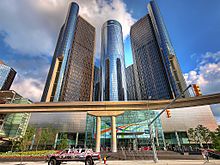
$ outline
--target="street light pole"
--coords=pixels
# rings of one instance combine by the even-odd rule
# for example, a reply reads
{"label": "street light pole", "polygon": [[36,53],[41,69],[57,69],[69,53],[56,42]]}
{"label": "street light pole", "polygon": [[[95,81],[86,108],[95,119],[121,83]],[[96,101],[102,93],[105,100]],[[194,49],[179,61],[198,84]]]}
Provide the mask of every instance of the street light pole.
{"label": "street light pole", "polygon": [[153,132],[152,129],[152,125],[149,125],[150,138],[151,142],[152,152],[153,150],[154,162],[157,163],[158,163],[158,158],[155,145],[154,140]]}
{"label": "street light pole", "polygon": [[[152,124],[148,125],[150,137],[151,145],[154,157],[154,162],[157,163],[158,161],[156,150],[155,143],[154,144],[154,139],[152,127]],[[148,96],[148,113],[149,111],[149,101],[151,98],[151,96]]]}
{"label": "street light pole", "polygon": [[[150,136],[152,148],[154,158],[154,162],[157,163],[158,161],[157,153],[156,152],[156,148],[154,142],[154,138],[152,134],[152,124],[161,116],[164,111],[166,111],[166,109],[168,109],[178,98],[182,96],[182,94],[184,94],[192,85],[190,84],[186,89],[175,98],[164,108],[163,109],[148,125],[148,126],[150,130]],[[149,103],[149,100],[148,101]]]}

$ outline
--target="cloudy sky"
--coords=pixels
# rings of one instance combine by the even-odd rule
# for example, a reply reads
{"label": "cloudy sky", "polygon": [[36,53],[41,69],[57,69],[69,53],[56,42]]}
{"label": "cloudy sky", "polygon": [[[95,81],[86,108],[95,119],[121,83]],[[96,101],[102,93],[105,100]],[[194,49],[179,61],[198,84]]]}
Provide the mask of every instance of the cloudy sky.
{"label": "cloudy sky", "polygon": [[[35,101],[39,101],[42,93],[56,43],[59,30],[64,21],[70,0],[1,0],[0,5],[0,58],[7,64],[11,66],[18,72],[12,88],[22,95]],[[207,94],[220,92],[220,44],[219,40],[220,36],[220,0],[157,0],[159,6],[169,33],[185,78],[188,83],[196,83],[200,85],[203,94]],[[130,40],[129,36],[130,26],[147,13],[147,4],[148,0],[76,0],[80,7],[80,15],[96,27],[97,34],[96,63],[99,59],[100,47],[100,29],[103,23],[109,19],[115,19],[122,23],[125,48],[125,60],[127,66],[132,64],[132,57],[130,45]],[[220,123],[220,106],[213,106],[213,112]]]}

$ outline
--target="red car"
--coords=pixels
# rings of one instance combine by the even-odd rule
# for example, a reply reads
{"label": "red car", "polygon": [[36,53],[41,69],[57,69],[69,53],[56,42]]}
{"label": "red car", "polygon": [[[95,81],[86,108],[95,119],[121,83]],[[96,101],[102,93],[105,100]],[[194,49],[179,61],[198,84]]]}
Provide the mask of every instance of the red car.
{"label": "red car", "polygon": [[61,153],[51,154],[47,156],[48,164],[49,165],[59,165],[63,162],[72,161],[81,161],[85,162],[85,165],[94,165],[94,160],[99,160],[100,158],[100,153],[98,152],[93,152],[92,149],[84,149],[78,148],[80,149],[66,149],[60,152]]}

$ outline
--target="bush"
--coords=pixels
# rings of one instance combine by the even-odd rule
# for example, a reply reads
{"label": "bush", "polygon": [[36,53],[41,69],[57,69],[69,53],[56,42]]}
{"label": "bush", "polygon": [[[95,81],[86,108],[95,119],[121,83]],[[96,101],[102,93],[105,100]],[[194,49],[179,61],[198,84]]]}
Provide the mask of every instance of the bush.
{"label": "bush", "polygon": [[53,150],[44,150],[42,151],[33,151],[19,152],[12,152],[0,153],[0,156],[22,156],[20,155],[25,156],[47,156],[48,154],[52,154],[57,152]]}

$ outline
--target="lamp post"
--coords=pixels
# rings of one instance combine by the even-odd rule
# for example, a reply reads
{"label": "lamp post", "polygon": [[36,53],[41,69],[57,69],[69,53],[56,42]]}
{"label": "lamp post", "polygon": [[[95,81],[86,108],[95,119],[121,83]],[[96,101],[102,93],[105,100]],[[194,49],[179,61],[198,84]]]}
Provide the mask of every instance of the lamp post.
{"label": "lamp post", "polygon": [[[152,128],[152,124],[149,124],[148,127],[149,127],[149,131],[151,144],[152,149],[154,157],[154,162],[157,163],[158,161],[157,152],[156,154],[156,149],[154,141],[153,131]],[[148,107],[148,113],[149,111],[149,101],[151,98],[151,96],[148,96],[148,105],[147,103]]]}
{"label": "lamp post", "polygon": [[[148,125],[148,126],[150,130],[150,135],[151,141],[154,158],[154,162],[157,163],[158,161],[157,153],[156,152],[156,148],[154,143],[154,139],[152,135],[152,125],[162,114],[165,111],[174,103],[175,103],[175,102],[178,98],[182,96],[182,94],[183,94],[193,85],[189,85],[186,89],[175,98],[166,106],[162,110]],[[148,103],[149,105],[149,101],[148,99]]]}

